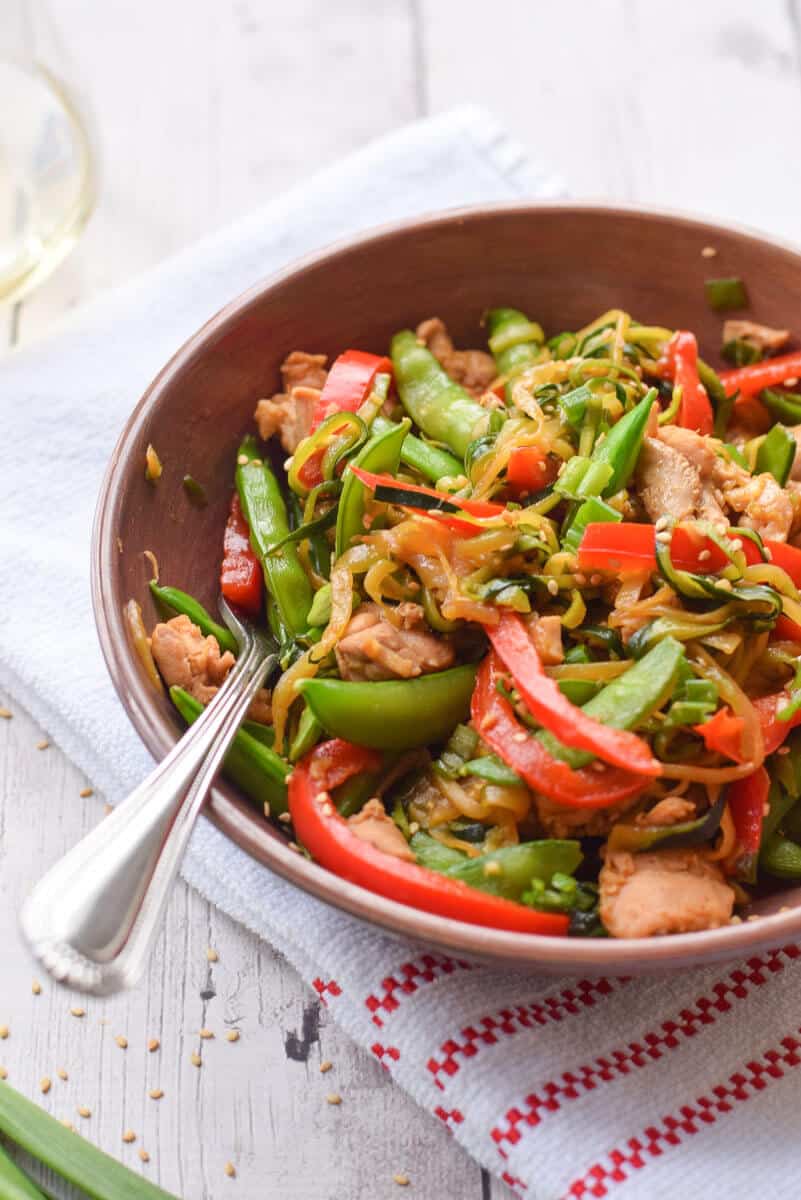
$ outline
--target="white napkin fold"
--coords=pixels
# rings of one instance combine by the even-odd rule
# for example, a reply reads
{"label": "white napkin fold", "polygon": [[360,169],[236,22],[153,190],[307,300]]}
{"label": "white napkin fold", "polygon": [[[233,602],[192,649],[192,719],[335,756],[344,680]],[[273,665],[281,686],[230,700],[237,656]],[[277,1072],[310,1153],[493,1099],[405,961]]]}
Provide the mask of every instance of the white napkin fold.
{"label": "white napkin fold", "polygon": [[[481,1163],[536,1200],[622,1193],[633,1200],[695,1194],[738,1200],[769,1184],[775,1198],[796,1196],[796,1121],[801,1059],[801,1016],[797,1000],[801,955],[794,946],[759,956],[736,969],[716,968],[634,983],[619,980],[549,981],[472,965],[387,937],[301,893],[262,868],[202,820],[185,861],[184,875],[203,895],[285,953],[358,1043],[372,1050],[402,1086],[440,1119]],[[94,504],[103,469],[125,419],[148,382],[184,339],[231,297],[296,257],[347,233],[395,218],[472,202],[561,194],[559,181],[532,168],[525,155],[484,112],[469,108],[402,129],[325,171],[228,230],[206,239],[135,282],[73,315],[45,342],[14,354],[0,365],[0,549],[0,689],[19,700],[110,799],[121,799],[152,766],[115,697],[97,646],[88,590],[88,544]]]}

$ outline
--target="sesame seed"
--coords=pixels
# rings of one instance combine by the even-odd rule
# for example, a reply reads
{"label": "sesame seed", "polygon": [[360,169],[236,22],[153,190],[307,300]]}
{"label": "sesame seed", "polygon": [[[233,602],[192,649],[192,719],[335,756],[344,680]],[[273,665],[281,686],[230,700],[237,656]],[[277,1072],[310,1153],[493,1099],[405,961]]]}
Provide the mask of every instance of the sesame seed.
{"label": "sesame seed", "polygon": [[410,1180],[409,1176],[403,1173],[397,1173],[392,1176],[393,1180],[398,1186],[405,1187],[410,1184]]}
{"label": "sesame seed", "polygon": [[485,877],[497,876],[502,873],[502,868],[500,863],[496,860],[491,860],[486,863],[483,869],[483,873]]}
{"label": "sesame seed", "polygon": [[192,1053],[190,1057],[190,1061],[192,1065],[198,1068],[202,1067],[202,1059],[200,1055],[196,1053]]}
{"label": "sesame seed", "polygon": [[202,1028],[199,1033],[200,1039],[206,1040],[213,1039],[215,1036],[214,1032],[206,1028]]}
{"label": "sesame seed", "polygon": [[163,1098],[164,1094],[163,1090],[159,1088],[155,1088],[150,1090],[148,1094],[151,1099],[155,1100],[159,1100]]}
{"label": "sesame seed", "polygon": [[342,1100],[340,1093],[331,1093],[326,1096],[326,1102],[330,1105],[336,1106],[341,1104]]}
{"label": "sesame seed", "polygon": [[784,386],[789,387],[795,387],[798,383],[798,377],[793,376],[787,378],[784,382]]}
{"label": "sesame seed", "polygon": [[286,824],[290,824],[292,820],[290,812],[283,812],[278,815],[278,819],[280,823]]}
{"label": "sesame seed", "polygon": [[271,815],[271,807],[269,801],[265,801],[263,805],[263,809],[264,815],[266,819],[270,819]]}
{"label": "sesame seed", "polygon": [[557,596],[559,589],[557,581],[554,579],[549,579],[546,586],[548,591],[552,596]]}
{"label": "sesame seed", "polygon": [[144,1163],[148,1163],[150,1160],[150,1156],[148,1152],[143,1149],[139,1149],[138,1153],[140,1160]]}
{"label": "sesame seed", "polygon": [[663,516],[658,518],[654,526],[656,532],[659,532],[667,528],[669,523],[669,517]]}
{"label": "sesame seed", "polygon": [[12,719],[13,714],[8,708],[4,707],[0,707],[0,719],[8,720]]}
{"label": "sesame seed", "polygon": [[667,532],[663,531],[656,534],[655,536],[655,540],[662,545],[666,545],[670,544],[671,540],[671,534]]}
{"label": "sesame seed", "polygon": [[50,743],[47,739],[43,739],[36,743],[36,749],[42,751],[49,748]]}
{"label": "sesame seed", "polygon": [[84,1106],[80,1106],[77,1110],[79,1116],[85,1119],[90,1118],[92,1114],[90,1109]]}
{"label": "sesame seed", "polygon": [[730,925],[734,925],[742,923],[742,918],[738,915],[735,914],[730,918],[729,923]]}
{"label": "sesame seed", "polygon": [[232,1178],[236,1178],[236,1169],[233,1163],[229,1161],[225,1164],[224,1168],[224,1172],[227,1177]]}
{"label": "sesame seed", "polygon": [[595,573],[590,576],[590,584],[593,586],[599,586],[602,581],[602,577],[599,573]]}
{"label": "sesame seed", "polygon": [[112,805],[108,803],[104,803],[103,808],[103,816],[105,817],[110,815],[114,810]]}
{"label": "sesame seed", "polygon": [[759,914],[754,913],[747,916],[747,922],[752,922],[760,920]]}
{"label": "sesame seed", "polygon": [[61,1119],[60,1123],[71,1132],[76,1132],[75,1127],[73,1123],[67,1119]]}
{"label": "sesame seed", "polygon": [[79,1006],[74,1006],[70,1008],[70,1014],[77,1018],[83,1018],[86,1014],[86,1010]]}
{"label": "sesame seed", "polygon": [[237,456],[237,464],[241,466],[247,465],[250,461],[247,455],[243,453]]}
{"label": "sesame seed", "polygon": [[68,1080],[68,1074],[66,1070],[62,1068],[57,1070],[57,1075],[60,1080],[64,1081]]}
{"label": "sesame seed", "polygon": [[586,577],[583,573],[577,572],[574,576],[575,583],[579,586],[583,586],[587,583]]}
{"label": "sesame seed", "polygon": [[86,798],[91,797],[94,793],[94,789],[90,787],[85,787],[80,790],[79,795],[82,798]]}
{"label": "sesame seed", "polygon": [[227,1032],[226,1036],[226,1040],[231,1043],[239,1042],[241,1036],[239,1030],[233,1029]]}
{"label": "sesame seed", "polygon": [[5,1067],[0,1066],[0,1080],[6,1080],[8,1077],[8,1073]]}
{"label": "sesame seed", "polygon": [[4,1040],[8,1038],[10,1033],[9,1027],[6,1025],[2,1025],[4,1026],[0,1026],[0,1039]]}
{"label": "sesame seed", "polygon": [[51,1090],[52,1084],[51,1079],[46,1076],[41,1079],[40,1084],[40,1089],[43,1094],[47,1094]]}
{"label": "sesame seed", "polygon": [[712,258],[716,257],[718,252],[716,248],[708,245],[703,247],[701,251],[701,256],[704,258]]}
{"label": "sesame seed", "polygon": [[718,580],[717,586],[722,589],[726,591],[732,591],[732,586],[731,581],[726,578],[722,578]]}
{"label": "sesame seed", "polygon": [[219,955],[217,951],[213,948],[209,947],[206,952],[206,958],[209,963],[215,963],[219,961]]}
{"label": "sesame seed", "polygon": [[743,544],[742,540],[738,538],[733,540],[731,544],[733,549],[736,551],[739,551],[743,549]]}
{"label": "sesame seed", "polygon": [[513,734],[513,741],[521,744],[527,741],[527,736],[523,731]]}
{"label": "sesame seed", "polygon": [[128,1041],[126,1037],[122,1035],[118,1035],[115,1039],[117,1046],[124,1050],[128,1048]]}
{"label": "sesame seed", "polygon": [[156,1038],[149,1040],[147,1047],[149,1052],[153,1052],[157,1051],[160,1047],[160,1041]]}
{"label": "sesame seed", "polygon": [[593,770],[598,773],[602,773],[606,770],[604,763],[597,761],[593,761],[590,765]]}
{"label": "sesame seed", "polygon": [[131,1130],[126,1130],[122,1136],[122,1141],[127,1144],[133,1143],[136,1139],[136,1134]]}
{"label": "sesame seed", "polygon": [[711,556],[711,551],[708,549],[704,549],[699,553],[698,557],[699,561],[707,561]]}
{"label": "sesame seed", "polygon": [[250,460],[250,465],[258,467],[262,467],[263,463],[261,458],[254,458]]}
{"label": "sesame seed", "polygon": [[420,824],[416,821],[412,821],[409,825],[409,831],[411,835],[416,834],[420,829]]}
{"label": "sesame seed", "polygon": [[326,1073],[333,1068],[333,1063],[329,1060],[324,1060],[320,1065],[319,1069],[321,1073]]}
{"label": "sesame seed", "polygon": [[38,980],[32,980],[31,990],[33,995],[37,995],[41,994],[42,990],[41,985]]}

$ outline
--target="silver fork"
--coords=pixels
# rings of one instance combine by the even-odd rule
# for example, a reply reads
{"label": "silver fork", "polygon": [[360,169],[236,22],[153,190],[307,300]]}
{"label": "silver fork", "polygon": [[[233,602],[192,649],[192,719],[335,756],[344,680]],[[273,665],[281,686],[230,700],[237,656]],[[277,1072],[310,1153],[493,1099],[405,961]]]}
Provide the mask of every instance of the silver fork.
{"label": "silver fork", "polygon": [[219,607],[240,648],[237,662],[220,690],[184,737],[136,790],[45,874],[25,902],[20,917],[22,930],[35,956],[56,979],[76,989],[103,996],[134,985],[145,967],[194,824],[216,774],[252,700],[276,664],[275,643],[269,636],[241,621],[222,599]]}

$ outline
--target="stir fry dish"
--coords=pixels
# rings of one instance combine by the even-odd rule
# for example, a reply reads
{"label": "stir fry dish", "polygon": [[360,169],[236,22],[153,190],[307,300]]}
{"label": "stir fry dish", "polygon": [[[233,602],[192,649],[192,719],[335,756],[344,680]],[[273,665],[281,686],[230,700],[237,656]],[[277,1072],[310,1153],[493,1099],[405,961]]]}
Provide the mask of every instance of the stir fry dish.
{"label": "stir fry dish", "polygon": [[[351,348],[334,359],[296,349],[282,363],[282,393],[257,402],[254,433],[239,445],[220,575],[221,594],[256,622],[266,621],[278,647],[280,672],[256,699],[225,763],[228,774],[303,853],[345,880],[440,917],[521,933],[633,938],[703,930],[734,922],[752,897],[801,878],[801,666],[801,393],[801,352],[786,349],[790,334],[745,320],[724,321],[723,356],[733,365],[719,374],[700,357],[694,333],[641,324],[627,312],[612,309],[582,329],[549,336],[522,311],[500,307],[485,314],[486,349],[456,349],[444,323],[435,317],[393,336],[387,358]],[[165,619],[139,641],[184,720],[193,722],[235,663],[236,642],[195,599],[155,578],[150,587]]]}

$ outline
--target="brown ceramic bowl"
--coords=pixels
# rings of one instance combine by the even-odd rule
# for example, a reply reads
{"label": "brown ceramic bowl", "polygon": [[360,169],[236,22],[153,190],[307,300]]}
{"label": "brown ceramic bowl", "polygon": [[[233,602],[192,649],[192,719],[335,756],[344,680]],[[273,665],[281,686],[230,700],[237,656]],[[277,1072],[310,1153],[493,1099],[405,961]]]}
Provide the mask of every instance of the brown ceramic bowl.
{"label": "brown ceramic bowl", "polygon": [[[533,315],[549,332],[578,327],[613,305],[634,312],[643,321],[693,329],[712,360],[720,343],[721,319],[705,304],[705,277],[735,275],[746,279],[753,317],[773,326],[796,325],[801,306],[801,253],[755,235],[668,214],[580,205],[533,204],[475,209],[407,223],[362,236],[317,255],[256,286],[223,309],[176,353],[137,405],[115,449],[99,496],[92,559],[94,609],[103,651],[115,685],[139,734],[157,759],[166,754],[183,730],[167,698],[156,694],[130,644],[121,610],[129,596],[140,600],[149,626],[157,619],[147,586],[150,571],[142,551],[155,552],[165,580],[191,592],[215,610],[221,535],[231,491],[236,448],[251,419],[257,399],[278,390],[280,361],[295,347],[335,355],[350,345],[384,353],[392,332],[434,313],[444,318],[459,345],[482,345],[480,317],[488,306],[511,304]],[[329,903],[390,930],[456,952],[528,969],[567,973],[648,971],[741,956],[758,946],[795,939],[801,932],[801,887],[756,903],[759,919],[711,931],[650,940],[553,939],[490,930],[438,918],[381,898],[350,884],[290,851],[284,839],[231,786],[221,782],[210,798],[207,813],[224,832],[270,869]],[[180,482],[186,471],[205,485],[211,502],[202,511],[190,506]],[[151,441],[166,465],[157,488],[145,483],[142,462]],[[718,252],[712,261],[700,253],[709,245]]]}

